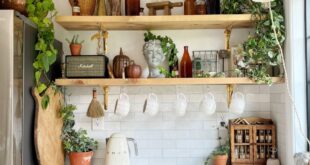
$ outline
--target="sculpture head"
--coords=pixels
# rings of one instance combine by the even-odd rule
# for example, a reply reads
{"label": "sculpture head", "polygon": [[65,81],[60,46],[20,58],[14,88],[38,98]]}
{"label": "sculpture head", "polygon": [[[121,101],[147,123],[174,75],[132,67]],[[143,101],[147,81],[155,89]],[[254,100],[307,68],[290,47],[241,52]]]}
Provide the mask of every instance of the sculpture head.
{"label": "sculpture head", "polygon": [[150,68],[157,68],[162,64],[165,59],[165,57],[163,53],[163,51],[161,47],[161,42],[158,40],[152,40],[147,42],[146,42],[143,49],[143,53],[148,64]]}

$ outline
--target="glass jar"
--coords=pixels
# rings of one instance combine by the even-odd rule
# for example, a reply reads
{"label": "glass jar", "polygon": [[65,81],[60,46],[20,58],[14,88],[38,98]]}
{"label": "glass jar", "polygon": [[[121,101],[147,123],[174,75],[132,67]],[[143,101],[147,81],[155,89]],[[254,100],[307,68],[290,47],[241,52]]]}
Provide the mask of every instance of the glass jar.
{"label": "glass jar", "polygon": [[264,130],[260,130],[259,133],[259,141],[260,143],[264,143],[265,141],[265,135]]}
{"label": "glass jar", "polygon": [[246,149],[246,153],[245,157],[246,159],[250,159],[250,146],[247,146]]}
{"label": "glass jar", "polygon": [[249,130],[246,130],[245,133],[245,143],[249,143],[250,141],[250,139]]}
{"label": "glass jar", "polygon": [[237,145],[236,148],[235,147],[234,151],[235,156],[238,160],[239,156],[239,147]]}
{"label": "glass jar", "polygon": [[272,143],[272,137],[271,130],[267,130],[266,139],[267,143]]}
{"label": "glass jar", "polygon": [[264,146],[260,146],[260,159],[265,159],[265,150]]}
{"label": "glass jar", "polygon": [[209,14],[220,14],[220,0],[206,0],[207,12]]}
{"label": "glass jar", "polygon": [[195,13],[198,15],[202,15],[206,14],[206,2],[203,0],[197,0],[195,3]]}
{"label": "glass jar", "polygon": [[240,159],[245,159],[245,151],[244,146],[241,146],[240,149]]}
{"label": "glass jar", "polygon": [[237,130],[236,139],[237,144],[238,143],[242,143],[242,134],[241,130]]}

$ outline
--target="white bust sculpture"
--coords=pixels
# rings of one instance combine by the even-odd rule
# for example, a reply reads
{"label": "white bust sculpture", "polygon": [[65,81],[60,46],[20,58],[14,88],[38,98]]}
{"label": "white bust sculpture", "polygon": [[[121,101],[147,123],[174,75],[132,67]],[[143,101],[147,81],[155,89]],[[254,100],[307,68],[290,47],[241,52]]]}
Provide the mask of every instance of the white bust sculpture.
{"label": "white bust sculpture", "polygon": [[161,46],[161,42],[158,40],[152,40],[145,43],[143,49],[143,53],[148,64],[149,68],[149,77],[152,78],[163,78],[165,77],[162,73],[161,75],[159,68],[165,59]]}

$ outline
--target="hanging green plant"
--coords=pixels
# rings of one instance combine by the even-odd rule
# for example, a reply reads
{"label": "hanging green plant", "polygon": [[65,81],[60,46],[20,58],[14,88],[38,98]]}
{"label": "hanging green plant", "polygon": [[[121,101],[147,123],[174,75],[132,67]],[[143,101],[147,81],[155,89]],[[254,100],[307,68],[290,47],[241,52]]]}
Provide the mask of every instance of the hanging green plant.
{"label": "hanging green plant", "polygon": [[273,14],[275,26],[277,34],[275,37],[275,35],[272,30],[272,26],[271,19],[268,8],[261,3],[257,3],[250,0],[223,0],[221,5],[222,13],[227,14],[234,14],[251,13],[253,20],[255,24],[255,32],[249,35],[248,39],[241,45],[243,50],[241,54],[243,58],[241,68],[246,69],[247,71],[247,76],[259,83],[263,83],[272,84],[271,78],[267,71],[273,66],[281,66],[281,57],[279,48],[276,41],[276,37],[279,39],[280,44],[284,45],[285,37],[285,28],[283,3],[282,0],[275,0],[271,2],[271,6]]}
{"label": "hanging green plant", "polygon": [[48,73],[52,64],[56,61],[57,51],[54,47],[54,27],[52,19],[56,14],[55,6],[52,0],[27,0],[27,10],[29,19],[33,21],[37,26],[38,29],[37,42],[35,46],[35,49],[38,53],[33,65],[35,72],[35,79],[36,85],[38,92],[42,95],[47,88],[51,83],[49,79],[46,74]]}

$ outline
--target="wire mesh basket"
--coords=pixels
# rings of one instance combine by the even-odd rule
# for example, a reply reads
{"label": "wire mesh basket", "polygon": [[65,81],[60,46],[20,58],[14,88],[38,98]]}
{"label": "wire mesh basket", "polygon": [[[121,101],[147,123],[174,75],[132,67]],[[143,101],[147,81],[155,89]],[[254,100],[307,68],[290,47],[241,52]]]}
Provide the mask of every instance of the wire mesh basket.
{"label": "wire mesh basket", "polygon": [[221,66],[219,56],[219,51],[215,50],[203,50],[199,51],[193,51],[193,68],[192,66],[193,77],[202,77],[206,74],[210,74],[212,76],[220,72],[223,72],[220,70]]}

